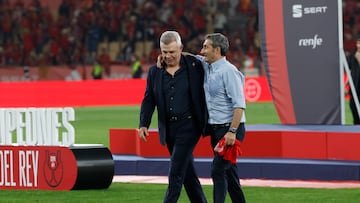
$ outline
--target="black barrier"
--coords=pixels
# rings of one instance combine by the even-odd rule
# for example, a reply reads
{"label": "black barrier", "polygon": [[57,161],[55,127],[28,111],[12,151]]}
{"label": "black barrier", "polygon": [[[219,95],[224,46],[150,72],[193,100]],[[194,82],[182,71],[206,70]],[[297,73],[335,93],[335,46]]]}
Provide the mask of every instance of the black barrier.
{"label": "black barrier", "polygon": [[102,145],[91,145],[86,144],[82,145],[76,145],[69,147],[73,153],[76,159],[78,170],[78,172],[75,184],[71,190],[96,189],[105,189],[109,187],[112,181],[114,174],[114,161],[111,153],[109,149]]}

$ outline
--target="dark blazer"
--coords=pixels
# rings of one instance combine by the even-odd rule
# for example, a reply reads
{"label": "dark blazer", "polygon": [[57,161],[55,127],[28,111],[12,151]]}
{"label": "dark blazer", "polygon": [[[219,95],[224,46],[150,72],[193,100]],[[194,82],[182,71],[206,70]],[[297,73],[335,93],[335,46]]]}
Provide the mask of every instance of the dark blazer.
{"label": "dark blazer", "polygon": [[[147,83],[144,97],[142,101],[140,115],[140,123],[139,127],[150,127],[151,119],[156,106],[157,107],[158,117],[158,123],[160,142],[163,145],[165,145],[166,131],[167,131],[166,127],[167,125],[165,98],[164,99],[162,84],[163,86],[163,74],[164,68],[159,68],[154,65],[148,71]],[[196,60],[194,56],[186,55],[187,56],[181,55],[181,64],[186,64],[185,67],[187,70],[189,82],[191,102],[192,108],[192,113],[196,123],[197,130],[200,136],[202,131],[205,129],[205,121],[206,111],[205,96],[203,88],[204,72],[203,68],[200,61]]]}
{"label": "dark blazer", "polygon": [[[351,70],[351,75],[355,88],[356,91],[358,96],[360,96],[360,65],[356,58],[355,57],[355,53],[352,53],[347,59],[349,67]],[[351,91],[350,90],[351,99],[350,97],[350,102],[354,102],[353,96]]]}

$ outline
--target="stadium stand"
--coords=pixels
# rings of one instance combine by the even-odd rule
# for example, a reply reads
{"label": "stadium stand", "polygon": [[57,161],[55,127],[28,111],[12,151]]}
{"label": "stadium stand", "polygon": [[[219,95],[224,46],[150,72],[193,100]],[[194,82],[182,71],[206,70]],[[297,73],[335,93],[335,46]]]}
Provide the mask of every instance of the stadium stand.
{"label": "stadium stand", "polygon": [[[41,55],[43,61],[47,61],[49,66],[59,66],[64,67],[76,64],[90,64],[94,62],[102,45],[107,47],[113,63],[128,64],[130,55],[135,53],[139,55],[145,63],[153,63],[158,49],[158,38],[163,31],[169,29],[178,30],[182,36],[186,51],[199,52],[203,34],[216,31],[220,31],[229,36],[231,44],[229,58],[241,71],[252,76],[262,74],[262,65],[257,25],[257,0],[227,0],[215,1],[207,0],[181,1],[161,0],[56,0],[51,1],[41,0],[0,0],[0,13],[2,17],[0,21],[0,67],[23,66],[37,66]],[[354,36],[360,32],[360,4],[355,0],[343,0],[344,36],[344,47],[347,54],[352,53],[354,46]],[[80,52],[81,56],[73,57]],[[239,26],[231,26],[235,24]]]}

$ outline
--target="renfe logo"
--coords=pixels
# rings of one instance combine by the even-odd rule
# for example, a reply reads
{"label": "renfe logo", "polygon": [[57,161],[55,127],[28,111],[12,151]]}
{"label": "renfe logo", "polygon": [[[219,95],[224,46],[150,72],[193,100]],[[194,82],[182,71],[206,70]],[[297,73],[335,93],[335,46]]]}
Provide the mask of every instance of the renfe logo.
{"label": "renfe logo", "polygon": [[292,6],[292,13],[293,18],[299,18],[303,17],[303,15],[313,14],[326,13],[326,12],[328,8],[327,6],[309,7],[304,7],[303,9],[303,5],[300,4],[296,4]]}
{"label": "renfe logo", "polygon": [[298,45],[301,47],[307,47],[311,46],[313,48],[311,49],[315,49],[317,46],[321,46],[323,42],[323,39],[318,37],[318,34],[315,34],[314,38],[302,39],[299,40]]}

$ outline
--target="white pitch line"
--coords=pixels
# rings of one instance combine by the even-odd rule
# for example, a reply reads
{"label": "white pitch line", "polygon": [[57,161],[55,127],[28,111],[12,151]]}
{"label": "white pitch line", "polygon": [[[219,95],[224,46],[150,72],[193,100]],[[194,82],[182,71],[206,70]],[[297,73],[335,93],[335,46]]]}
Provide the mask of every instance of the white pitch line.
{"label": "white pitch line", "polygon": [[[270,187],[275,187],[298,188],[335,188],[333,189],[340,188],[360,188],[360,181],[315,181],[293,180],[278,180],[256,179],[241,179],[240,181],[242,186],[247,186]],[[168,180],[166,176],[147,176],[125,175],[118,175],[113,177],[113,182],[134,183],[150,183],[167,184]],[[202,185],[212,185],[212,180],[209,178],[199,178]]]}

